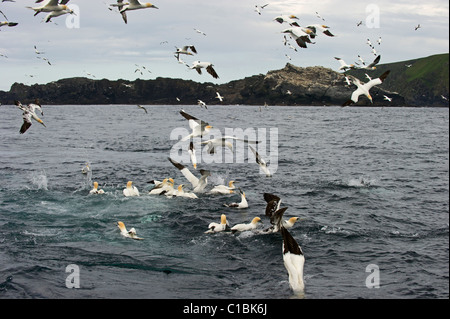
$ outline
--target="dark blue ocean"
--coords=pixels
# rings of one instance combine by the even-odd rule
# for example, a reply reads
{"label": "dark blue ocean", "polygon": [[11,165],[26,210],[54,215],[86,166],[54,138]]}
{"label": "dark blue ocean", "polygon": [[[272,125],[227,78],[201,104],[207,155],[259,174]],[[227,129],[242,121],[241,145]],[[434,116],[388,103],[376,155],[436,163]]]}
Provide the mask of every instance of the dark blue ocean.
{"label": "dark blue ocean", "polygon": [[[222,213],[226,214],[230,224],[247,223],[258,215],[263,221],[262,230],[270,225],[265,211],[264,191],[278,195],[287,209],[284,217],[301,217],[290,231],[302,248],[306,259],[304,270],[305,292],[301,297],[308,299],[449,299],[449,108],[381,108],[210,106],[207,110],[198,106],[146,106],[148,114],[134,105],[92,106],[43,106],[45,127],[35,122],[24,135],[18,134],[22,121],[21,112],[14,106],[2,105],[0,120],[0,299],[134,298],[157,299],[289,299],[293,298],[282,257],[281,234],[262,234],[257,232],[205,234],[209,223],[219,221]],[[200,194],[198,200],[147,195],[153,185],[148,182],[170,177],[190,191],[191,185],[169,161],[167,157],[185,154],[178,133],[189,129],[187,121],[178,113],[182,108],[188,113],[210,123],[219,132],[241,132],[264,141],[260,146],[275,172],[271,178],[261,174],[252,154],[244,144],[236,141],[233,153],[226,148],[213,159],[207,156],[199,161],[199,168],[211,170],[208,187],[234,180],[247,196],[249,208],[242,210],[224,207],[224,203],[239,201],[239,196]],[[116,221],[123,221],[128,228],[134,227],[143,241],[135,241],[121,236]],[[141,197],[127,198],[121,193],[130,179],[139,190]],[[94,196],[88,194],[95,180],[107,194]],[[92,172],[83,175],[80,170],[87,162]],[[188,159],[182,162],[197,175]]]}

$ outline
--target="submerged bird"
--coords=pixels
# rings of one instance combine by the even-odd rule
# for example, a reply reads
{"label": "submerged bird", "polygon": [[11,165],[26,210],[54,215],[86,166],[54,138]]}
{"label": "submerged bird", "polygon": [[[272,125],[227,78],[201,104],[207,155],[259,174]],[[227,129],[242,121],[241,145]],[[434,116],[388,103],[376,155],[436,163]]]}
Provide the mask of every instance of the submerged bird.
{"label": "submerged bird", "polygon": [[235,202],[228,204],[224,204],[225,207],[236,208],[241,209],[248,208],[248,201],[247,203],[245,192],[244,192],[240,190],[239,189],[241,197],[241,201],[239,203]]}
{"label": "submerged bird", "polygon": [[256,150],[249,145],[250,149],[251,149],[255,156],[256,162],[260,167],[261,169],[266,175],[268,177],[273,176],[268,168],[267,163],[259,154]]}
{"label": "submerged bird", "polygon": [[303,275],[304,271],[304,267],[305,259],[302,249],[296,241],[285,227],[281,226],[281,232],[283,240],[282,249],[283,259],[284,265],[288,273],[289,283],[291,289],[296,293],[302,293],[305,287]]}
{"label": "submerged bird", "polygon": [[136,240],[143,240],[143,238],[138,237],[136,232],[135,228],[132,228],[128,231],[125,226],[123,222],[119,221],[117,224],[119,229],[122,236]]}
{"label": "submerged bird", "polygon": [[238,232],[249,231],[257,228],[259,222],[261,222],[261,219],[258,217],[256,217],[252,219],[252,221],[248,224],[237,224],[232,227],[231,228],[231,232],[234,233]]}
{"label": "submerged bird", "polygon": [[201,137],[206,133],[210,131],[212,127],[209,123],[203,121],[188,114],[182,110],[181,109],[180,113],[184,118],[188,120],[189,125],[192,131],[192,133],[182,138],[181,141],[185,141],[192,138],[197,137]]}
{"label": "submerged bird", "polygon": [[211,189],[210,193],[213,194],[221,194],[225,195],[226,194],[230,194],[234,193],[236,188],[234,184],[236,182],[234,181],[230,181],[228,184],[228,186],[224,185],[217,185]]}
{"label": "submerged bird", "polygon": [[199,178],[198,178],[192,174],[188,168],[172,159],[169,157],[169,161],[177,168],[180,170],[180,171],[191,184],[194,192],[203,192],[207,184],[207,178],[211,175],[209,170],[200,170],[201,177]]}
{"label": "submerged bird", "polygon": [[225,231],[229,231],[230,229],[229,224],[226,218],[226,216],[227,215],[223,214],[221,216],[221,221],[222,222],[218,223],[213,222],[208,225],[208,231],[204,232],[207,233],[215,233]]}
{"label": "submerged bird", "polygon": [[90,190],[89,194],[103,194],[105,193],[103,189],[98,189],[98,182],[94,182],[93,188],[94,189]]}
{"label": "submerged bird", "polygon": [[40,109],[42,114],[42,108],[41,110],[40,105],[34,104],[22,105],[20,101],[15,101],[15,105],[20,109],[23,111],[23,121],[24,121],[20,129],[20,134],[23,134],[31,127],[32,123],[32,119],[33,119],[39,123],[46,127],[43,121],[39,118],[35,112],[36,109]]}
{"label": "submerged bird", "polygon": [[190,68],[191,69],[195,69],[201,76],[203,67],[213,78],[218,79],[219,77],[214,68],[213,69],[213,64],[209,62],[205,62],[195,61]]}
{"label": "submerged bird", "polygon": [[342,106],[347,106],[353,103],[357,103],[360,95],[364,95],[368,97],[371,102],[372,103],[373,103],[373,99],[369,92],[372,87],[376,85],[382,84],[383,82],[389,74],[391,70],[389,70],[384,73],[378,78],[372,80],[364,84],[361,83],[360,80],[352,76],[351,77],[353,83],[357,86],[357,90],[354,91],[351,96],[351,99],[345,102]]}
{"label": "submerged bird", "polygon": [[132,185],[132,181],[128,181],[127,184],[127,186],[123,191],[124,196],[129,197],[140,196],[140,194],[138,190],[135,186]]}

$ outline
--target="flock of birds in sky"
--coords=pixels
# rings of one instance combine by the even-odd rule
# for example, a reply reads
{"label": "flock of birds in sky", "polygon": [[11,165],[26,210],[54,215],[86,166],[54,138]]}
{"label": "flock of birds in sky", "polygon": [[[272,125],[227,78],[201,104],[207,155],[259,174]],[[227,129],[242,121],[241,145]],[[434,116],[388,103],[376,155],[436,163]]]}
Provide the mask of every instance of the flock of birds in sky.
{"label": "flock of birds in sky", "polygon": [[[302,249],[288,231],[298,219],[297,216],[284,221],[283,215],[287,207],[281,208],[281,199],[276,195],[265,193],[264,198],[267,204],[265,214],[270,219],[271,227],[263,232],[270,233],[277,232],[281,233],[283,241],[283,261],[289,275],[289,286],[296,292],[303,291],[304,287],[303,276],[303,268],[305,260]],[[287,27],[281,31],[284,45],[293,50],[307,49],[309,45],[314,45],[317,38],[322,35],[332,38],[336,36],[330,31],[330,27],[323,24],[313,24],[301,26],[297,16],[291,14],[276,16],[273,21]],[[152,181],[155,185],[153,189],[149,191],[149,195],[164,195],[168,197],[184,197],[197,200],[199,193],[204,193],[208,182],[208,178],[211,174],[209,170],[199,169],[200,177],[195,176],[187,167],[169,157],[169,160],[189,182],[192,188],[192,192],[184,190],[184,184],[175,187],[173,178],[166,178],[161,181]],[[357,103],[360,96],[365,95],[372,103],[372,97],[369,91],[373,86],[381,84],[391,72],[386,70],[380,77],[373,79],[367,74],[369,81],[365,84],[355,77],[345,73],[353,69],[375,70],[381,58],[372,42],[368,39],[367,43],[376,57],[373,62],[367,63],[358,55],[359,61],[348,65],[342,58],[334,57],[340,64],[339,71],[343,71],[348,85],[354,84],[357,88],[352,94],[350,98],[343,106]],[[192,133],[180,140],[189,142],[189,152],[193,168],[197,170],[196,150],[193,139],[201,138],[208,133],[212,126],[208,123],[188,114],[182,110],[180,114],[188,121]],[[191,65],[183,61],[183,57],[194,56],[199,53],[195,45],[186,45],[177,48],[173,53],[178,63],[185,65],[201,74],[203,70],[216,79],[220,78],[211,62],[194,61]],[[55,17],[74,13],[67,5],[70,0],[50,0],[43,4],[29,8],[35,12],[35,16],[43,12],[48,13],[43,21],[48,22]],[[20,134],[24,134],[31,126],[33,120],[45,126],[37,114],[43,115],[42,106],[38,99],[25,106],[19,100],[14,103],[23,113],[23,123],[20,129]],[[214,222],[209,225],[206,233],[214,233],[226,231],[235,232],[255,230],[262,219],[256,216],[249,224],[241,224],[230,226],[224,213],[219,223]],[[128,15],[131,11],[141,9],[159,9],[155,5],[148,3],[142,3],[137,0],[119,1],[110,5],[109,10],[118,10],[125,24],[128,23]],[[234,181],[230,181],[227,185],[217,185],[210,190],[209,194],[239,194],[242,201],[226,204],[227,207],[242,209],[248,208],[245,192],[234,185]],[[215,153],[217,148],[224,148],[233,151],[231,140],[251,144],[258,144],[258,141],[244,140],[229,136],[223,138],[201,141],[201,145],[208,147],[208,153]],[[272,176],[267,163],[253,147],[249,145],[261,170],[268,177]],[[118,222],[117,226],[123,236],[141,241],[134,228],[128,230],[123,222]],[[123,192],[126,197],[140,196],[139,190],[130,180]],[[17,22],[9,22],[5,15],[0,11],[7,21],[0,22],[0,27],[7,26],[12,27],[17,26]],[[89,194],[105,194],[103,190],[98,188],[98,182],[94,182],[94,187]],[[261,16],[269,4],[255,6],[255,12]],[[51,65],[50,61],[34,46],[35,52],[38,58],[42,59]],[[136,72],[150,71],[143,66],[136,65]],[[90,166],[83,167],[83,173],[90,173]],[[223,102],[224,97],[218,92],[216,98]],[[202,107],[207,108],[206,103],[200,100],[198,104]],[[207,36],[202,30],[194,29],[198,33]],[[16,2],[13,0],[2,0],[2,2]],[[325,20],[316,12],[318,19]],[[290,39],[296,43],[297,47],[291,44]],[[381,37],[376,43],[381,46]],[[139,105],[146,113],[148,112],[143,106]],[[37,5],[44,0],[36,0]]]}

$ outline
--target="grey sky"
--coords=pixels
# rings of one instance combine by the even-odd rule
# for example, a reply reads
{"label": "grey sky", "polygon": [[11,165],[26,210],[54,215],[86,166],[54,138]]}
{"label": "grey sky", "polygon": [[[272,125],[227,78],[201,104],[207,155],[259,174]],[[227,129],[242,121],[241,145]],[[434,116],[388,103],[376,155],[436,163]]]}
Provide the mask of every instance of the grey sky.
{"label": "grey sky", "polygon": [[[303,67],[320,65],[337,70],[339,65],[334,56],[340,57],[350,64],[356,61],[359,54],[369,62],[375,58],[366,42],[368,38],[374,43],[381,35],[382,45],[374,44],[382,57],[380,63],[394,62],[449,52],[449,6],[446,0],[415,1],[346,1],[236,0],[221,1],[213,0],[154,0],[153,4],[160,8],[133,11],[128,13],[128,25],[124,24],[119,13],[110,11],[107,5],[116,2],[112,0],[71,0],[68,4],[77,6],[80,10],[77,16],[62,16],[53,19],[53,23],[41,22],[47,13],[36,15],[25,6],[36,6],[33,0],[16,0],[16,2],[0,2],[0,10],[4,12],[10,21],[20,23],[15,27],[0,27],[0,53],[9,57],[0,57],[0,90],[8,90],[15,81],[28,84],[51,82],[63,78],[94,75],[98,79],[152,79],[159,77],[190,79],[201,82],[223,83],[281,68],[288,62]],[[296,14],[301,25],[323,23],[329,26],[334,38],[321,35],[306,49],[297,48],[298,53],[283,45],[281,31],[289,26],[275,23],[272,18],[281,14]],[[190,64],[196,60],[212,62],[221,79],[216,80],[206,73],[200,75],[177,62],[173,55],[176,46],[180,47],[189,44],[195,45],[199,55],[182,58]],[[34,45],[51,61],[51,66],[36,56]],[[145,67],[153,73],[135,73],[136,64]],[[268,4],[259,16],[254,10],[256,4]],[[376,22],[376,10],[379,10],[379,26],[367,27],[366,22]],[[80,28],[68,28],[66,22],[68,18],[70,23],[79,21]],[[196,33],[193,28],[201,29],[207,36]],[[317,11],[326,21],[320,20],[316,15]],[[364,25],[356,27],[357,22],[362,20]],[[414,31],[419,23],[421,28]]]}

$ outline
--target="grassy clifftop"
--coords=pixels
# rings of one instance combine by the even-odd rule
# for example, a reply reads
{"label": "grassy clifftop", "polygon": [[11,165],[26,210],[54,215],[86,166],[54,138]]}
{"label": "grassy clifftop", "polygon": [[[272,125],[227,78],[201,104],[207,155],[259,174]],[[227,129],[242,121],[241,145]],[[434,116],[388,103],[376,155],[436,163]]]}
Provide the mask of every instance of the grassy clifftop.
{"label": "grassy clifftop", "polygon": [[[444,54],[440,54],[422,58],[393,63],[383,64],[378,65],[377,69],[377,73],[381,73],[387,70],[391,70],[391,72],[382,86],[387,90],[398,93],[403,96],[408,104],[423,106],[448,106],[448,101],[442,98],[441,96],[449,97],[449,53]],[[363,79],[365,72],[361,70],[354,70],[349,73]]]}

